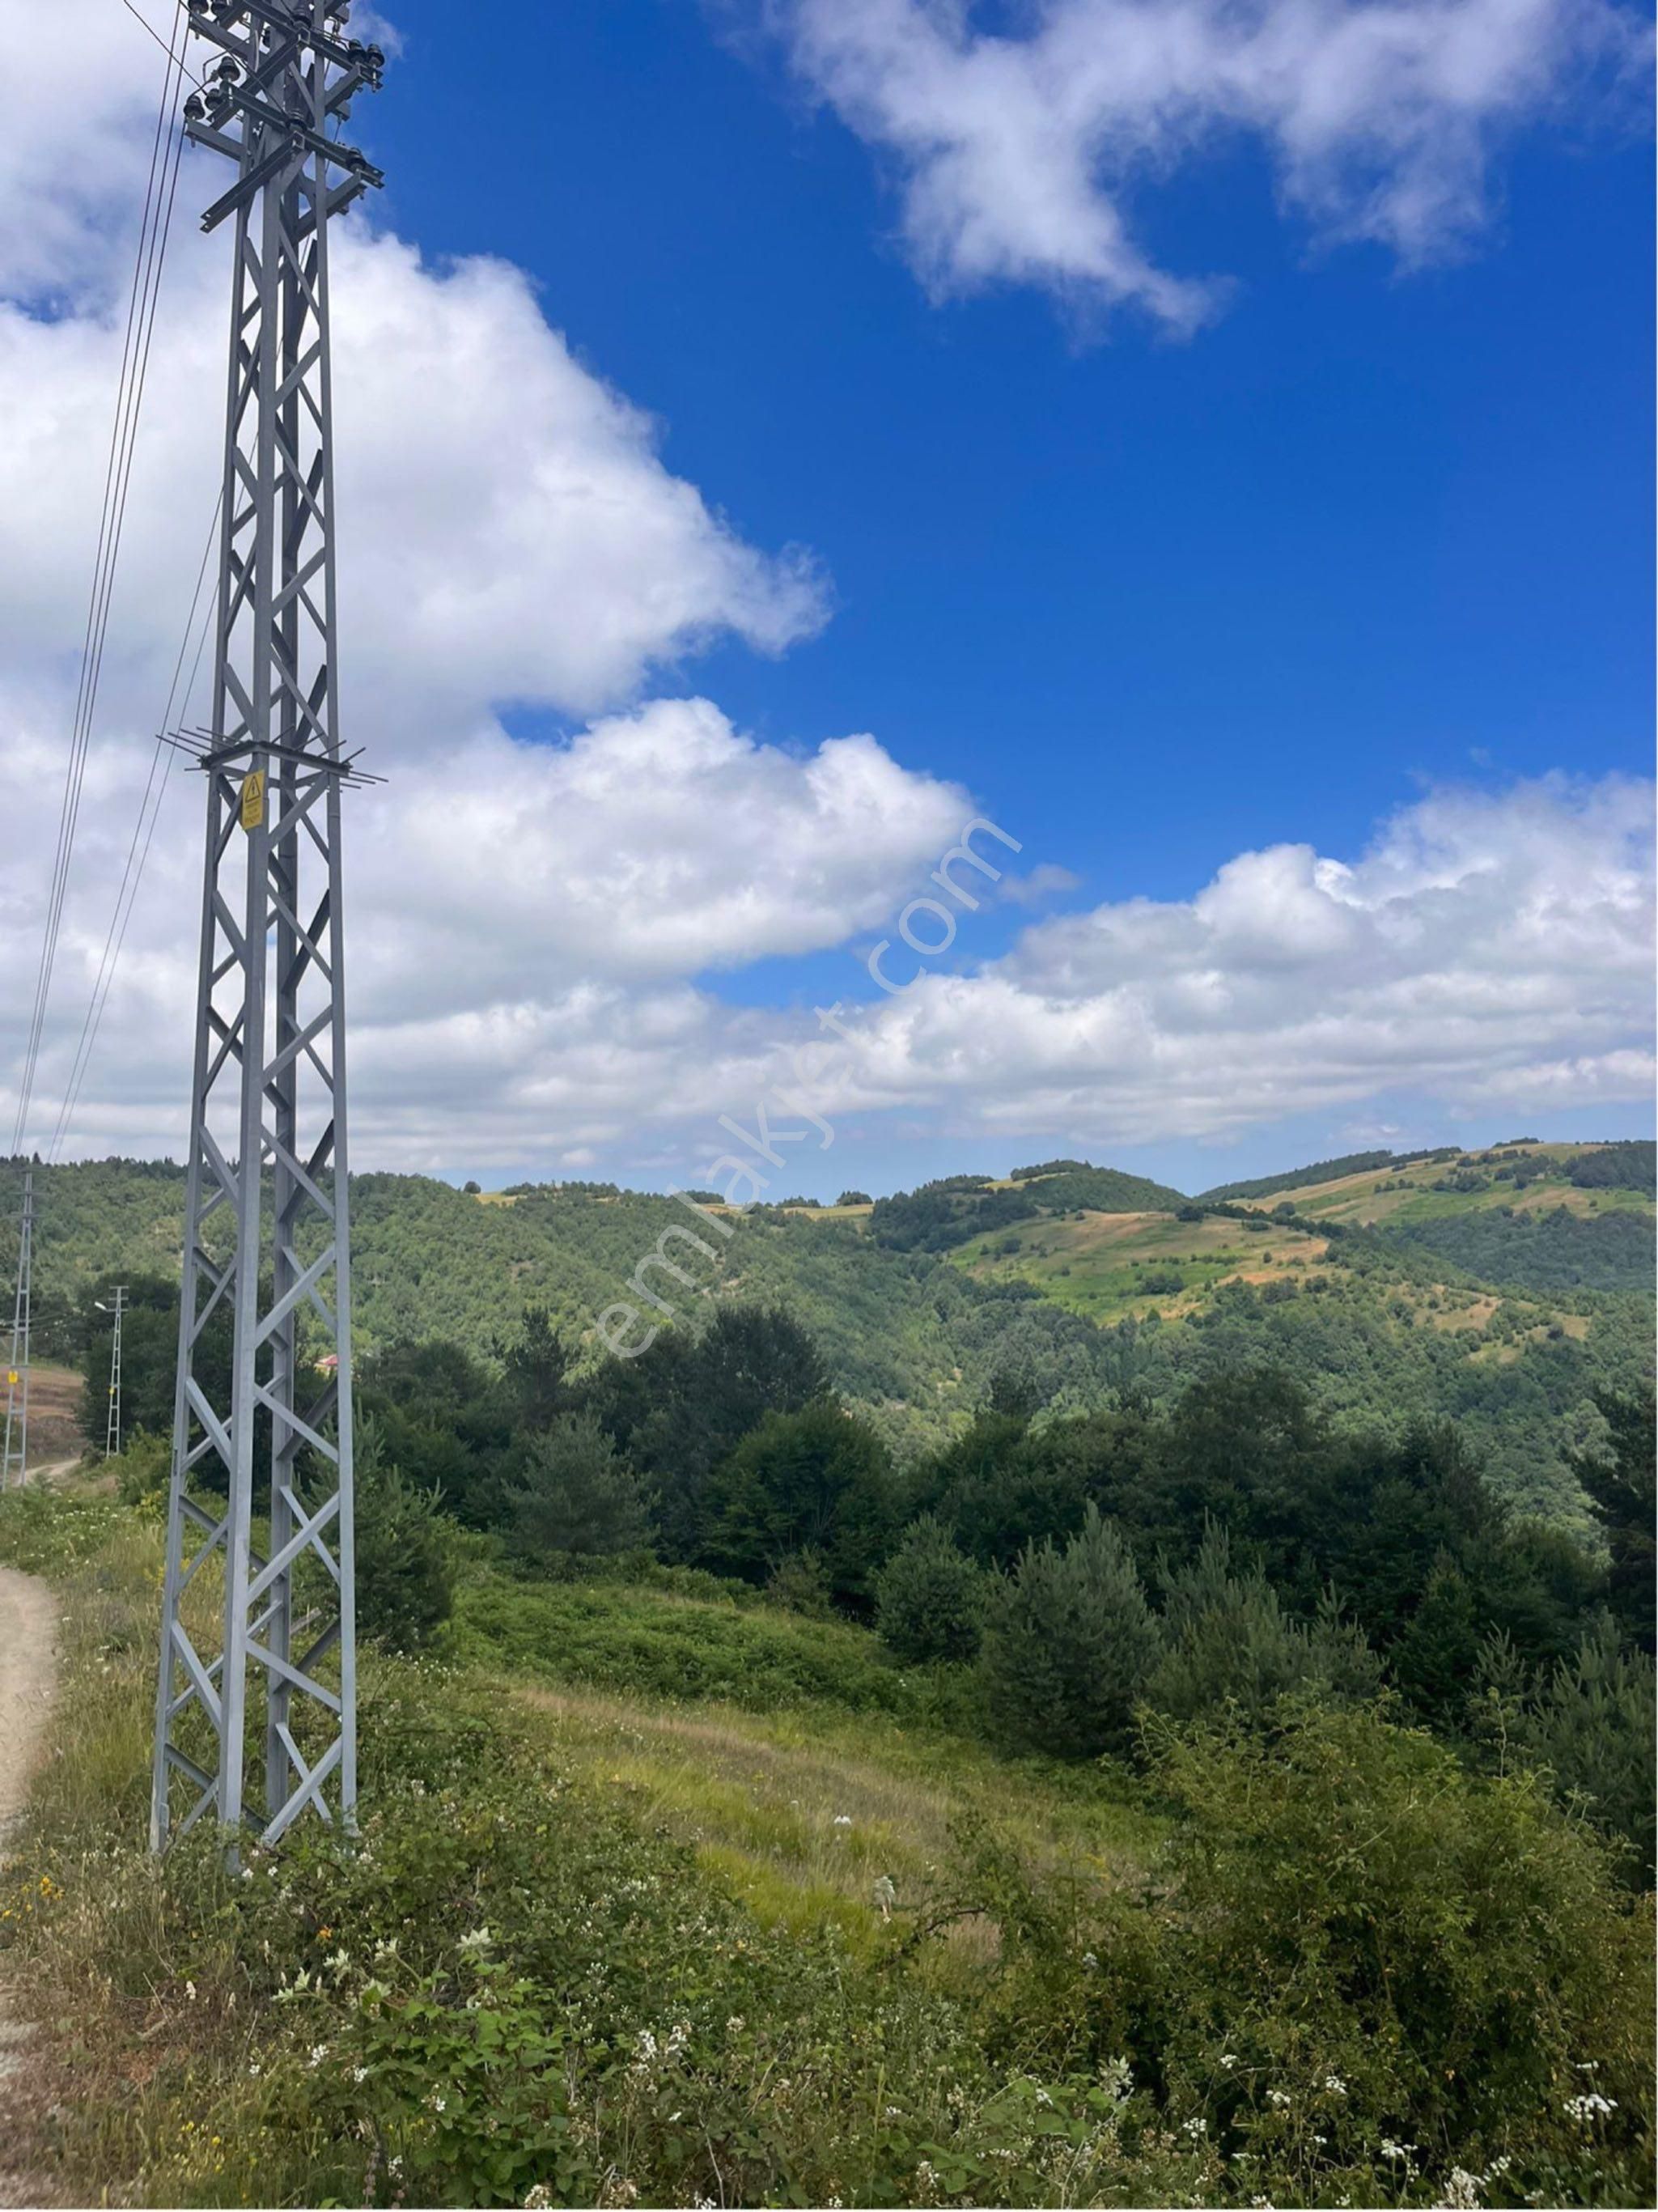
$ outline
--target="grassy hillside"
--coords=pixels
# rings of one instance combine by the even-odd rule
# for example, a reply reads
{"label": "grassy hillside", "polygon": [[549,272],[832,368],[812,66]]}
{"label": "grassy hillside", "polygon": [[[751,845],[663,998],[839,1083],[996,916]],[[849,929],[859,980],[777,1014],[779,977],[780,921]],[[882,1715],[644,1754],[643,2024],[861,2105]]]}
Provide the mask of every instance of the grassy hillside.
{"label": "grassy hillside", "polygon": [[1327,1239],[1277,1224],[1262,1235],[1258,1223],[1212,1215],[1190,1221],[1161,1212],[1087,1212],[1035,1222],[975,1238],[952,1252],[953,1261],[981,1284],[1028,1284],[1047,1297],[1096,1322],[1114,1322],[1157,1312],[1165,1319],[1183,1319],[1206,1307],[1213,1291],[1224,1282],[1264,1285],[1303,1272],[1328,1255]]}

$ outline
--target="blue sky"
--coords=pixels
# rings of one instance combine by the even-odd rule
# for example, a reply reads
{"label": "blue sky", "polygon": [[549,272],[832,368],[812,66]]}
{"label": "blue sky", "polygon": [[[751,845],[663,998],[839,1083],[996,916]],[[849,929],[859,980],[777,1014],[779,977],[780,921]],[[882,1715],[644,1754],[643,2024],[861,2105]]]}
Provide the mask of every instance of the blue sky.
{"label": "blue sky", "polygon": [[1172,342],[1131,316],[1089,343],[1032,288],[932,305],[894,246],[895,205],[863,146],[752,46],[721,39],[695,0],[577,0],[493,9],[500,37],[456,37],[451,7],[401,0],[404,50],[372,124],[392,179],[385,213],[433,252],[501,252],[536,275],[548,313],[595,368],[665,421],[666,456],[761,544],[807,543],[833,579],[834,621],[774,664],[732,647],[697,665],[696,678],[748,728],[795,741],[870,726],[902,760],[959,775],[1039,854],[1074,869],[1092,889],[1177,896],[1242,844],[1303,836],[1345,852],[1420,779],[1647,768],[1649,711],[1649,148],[1635,134],[1527,131],[1500,163],[1502,205],[1491,229],[1454,266],[1402,275],[1381,246],[1319,247],[1274,208],[1271,177],[1250,145],[1227,148],[1142,198],[1145,228],[1172,264],[1234,276],[1237,295],[1211,330]]}
{"label": "blue sky", "polygon": [[[389,182],[346,226],[336,266],[347,702],[393,780],[361,820],[356,893],[358,1159],[507,1181],[530,1171],[695,1180],[726,1113],[750,1119],[831,999],[861,1010],[859,1042],[822,1080],[836,1142],[786,1180],[824,1194],[1080,1149],[1193,1186],[1358,1144],[1639,1130],[1650,1125],[1650,175],[1641,19],[1612,0],[566,0],[477,9],[387,0],[392,67],[351,122]],[[159,55],[134,27],[100,45],[84,88],[107,173],[65,181],[49,100],[17,103],[13,167],[0,161],[0,394],[33,460],[0,524],[0,749],[50,745],[44,699],[70,669],[98,425]],[[186,222],[178,233],[129,529],[147,535],[118,587],[101,782],[82,891],[96,950],[100,869],[121,847],[144,741],[215,483],[222,263]],[[174,1145],[179,1075],[148,1041],[170,1033],[191,962],[176,927],[193,832],[181,816],[173,873],[164,835],[135,927],[131,1024],[118,1006],[81,1150]],[[1020,840],[1017,866],[908,994],[887,1002],[862,967],[975,806]],[[0,863],[0,929],[30,926],[33,837]],[[0,74],[27,85],[44,43],[0,26]],[[211,156],[190,157],[183,202],[206,198]],[[79,1021],[70,945],[62,1024]]]}

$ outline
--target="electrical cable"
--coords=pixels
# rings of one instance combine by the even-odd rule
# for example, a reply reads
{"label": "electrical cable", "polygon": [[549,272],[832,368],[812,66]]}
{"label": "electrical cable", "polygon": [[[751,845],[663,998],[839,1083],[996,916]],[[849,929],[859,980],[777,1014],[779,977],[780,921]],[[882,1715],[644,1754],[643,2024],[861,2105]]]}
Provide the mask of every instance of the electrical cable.
{"label": "electrical cable", "polygon": [[[35,1085],[74,848],[138,426],[183,146],[183,135],[172,120],[185,73],[182,54],[169,45],[129,299],[91,588],[39,964],[20,1081],[12,1151],[21,1153]],[[184,17],[184,0],[176,0],[173,36],[177,37]]]}
{"label": "electrical cable", "polygon": [[181,694],[179,686],[196,623],[223,508],[221,491],[209,532],[144,787],[97,973],[64,1097],[46,1158],[57,1158],[79,1100],[139,891],[176,753],[165,736],[173,725],[175,702],[179,720],[186,718],[210,625],[214,600],[211,592],[203,611],[194,657]]}

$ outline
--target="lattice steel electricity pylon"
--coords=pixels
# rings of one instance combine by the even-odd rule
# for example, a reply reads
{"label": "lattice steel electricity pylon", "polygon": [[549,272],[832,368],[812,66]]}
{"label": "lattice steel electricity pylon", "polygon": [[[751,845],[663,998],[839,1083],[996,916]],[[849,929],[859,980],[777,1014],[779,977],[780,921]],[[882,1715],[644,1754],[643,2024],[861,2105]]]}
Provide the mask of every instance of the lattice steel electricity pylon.
{"label": "lattice steel electricity pylon", "polygon": [[[220,51],[184,112],[188,135],[235,161],[237,181],[204,215],[204,229],[234,219],[235,243],[213,719],[198,750],[209,796],[178,1370],[150,1832],[155,1850],[204,1815],[274,1842],[306,1808],[351,1823],[356,1790],[349,1254],[339,793],[353,771],[338,729],[328,294],[328,219],[380,176],[331,132],[359,89],[380,87],[383,55],[344,34],[349,0],[190,0],[189,27]],[[206,1605],[215,1559],[222,1569],[222,1604]],[[269,1513],[269,1547],[252,1545],[255,1513]]]}
{"label": "lattice steel electricity pylon", "polygon": [[27,1479],[29,1392],[33,1211],[33,1169],[26,1166],[23,1174],[19,1250],[7,1385],[3,1453],[0,1456],[0,1491],[22,1484]]}

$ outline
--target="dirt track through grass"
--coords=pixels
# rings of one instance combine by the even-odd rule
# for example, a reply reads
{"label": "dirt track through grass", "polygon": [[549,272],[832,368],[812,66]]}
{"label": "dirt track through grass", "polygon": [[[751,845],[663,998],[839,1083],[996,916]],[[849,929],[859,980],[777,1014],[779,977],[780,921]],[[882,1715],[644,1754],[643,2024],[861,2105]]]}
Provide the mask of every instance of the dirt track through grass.
{"label": "dirt track through grass", "polygon": [[[9,1568],[0,1567],[0,1860],[3,1859],[7,1837],[23,1808],[30,1778],[44,1753],[56,1675],[57,1601],[46,1583]],[[0,2145],[10,2134],[6,2113],[21,2091],[26,2076],[26,2051],[33,2031],[31,2021],[17,2014],[14,1992],[0,1984]],[[0,2161],[0,2206],[38,2205],[45,2201],[40,2180]]]}

